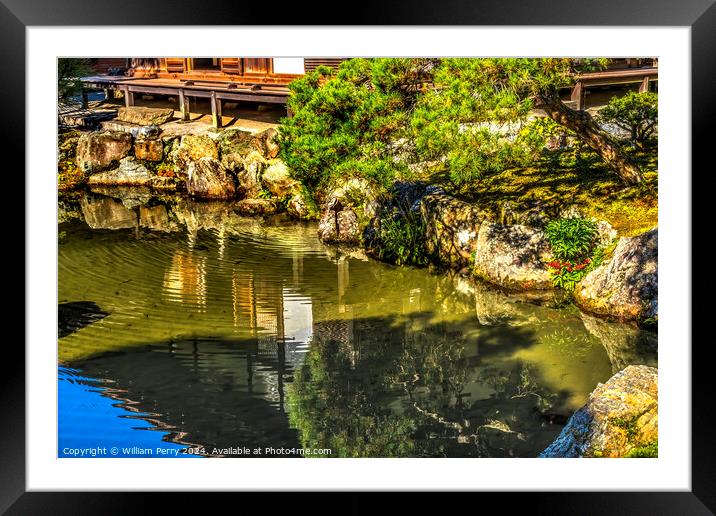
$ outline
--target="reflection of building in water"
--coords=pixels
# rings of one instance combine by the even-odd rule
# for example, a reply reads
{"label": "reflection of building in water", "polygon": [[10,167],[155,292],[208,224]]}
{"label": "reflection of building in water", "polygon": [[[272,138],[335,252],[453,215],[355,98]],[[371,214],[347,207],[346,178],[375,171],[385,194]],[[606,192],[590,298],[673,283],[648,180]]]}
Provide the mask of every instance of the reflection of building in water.
{"label": "reflection of building in water", "polygon": [[192,248],[194,237],[189,233],[190,245],[189,249],[178,249],[174,254],[169,269],[165,272],[163,286],[163,295],[166,300],[179,303],[190,303],[196,305],[201,312],[205,310],[207,299],[206,265],[207,257],[195,253]]}

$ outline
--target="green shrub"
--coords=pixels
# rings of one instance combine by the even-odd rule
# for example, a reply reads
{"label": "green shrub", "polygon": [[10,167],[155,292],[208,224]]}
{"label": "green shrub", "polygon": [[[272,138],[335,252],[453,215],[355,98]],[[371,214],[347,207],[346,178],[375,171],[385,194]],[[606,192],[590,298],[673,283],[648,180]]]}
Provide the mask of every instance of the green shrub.
{"label": "green shrub", "polygon": [[[595,250],[595,242],[597,234],[596,224],[592,220],[581,218],[562,218],[551,221],[545,229],[546,237],[550,243],[553,255],[555,259],[548,264],[554,286],[569,291],[573,290],[575,285],[594,267],[593,254]],[[596,253],[596,257],[600,262],[602,254]]]}
{"label": "green shrub", "polygon": [[377,253],[379,259],[399,265],[426,265],[428,261],[425,246],[425,224],[420,214],[409,210],[405,210],[390,217],[385,217],[380,223],[378,248]]}
{"label": "green shrub", "polygon": [[348,174],[374,179],[380,184],[388,186],[400,168],[389,156],[389,144],[399,138],[407,123],[409,111],[418,93],[417,85],[428,71],[423,59],[352,59],[342,63],[338,71],[322,67],[291,83],[288,105],[294,116],[281,121],[281,156],[295,178],[312,191],[325,185],[334,177]]}
{"label": "green shrub", "polygon": [[607,106],[599,112],[599,119],[603,122],[610,123],[630,133],[630,141],[641,148],[645,141],[653,135],[657,127],[658,119],[658,94],[651,92],[638,93],[630,91],[626,96],[612,98]]}
{"label": "green shrub", "polygon": [[545,229],[545,233],[551,245],[554,256],[560,260],[571,260],[582,259],[587,257],[592,248],[597,232],[596,223],[588,219],[580,218],[562,218],[556,219],[550,222]]}

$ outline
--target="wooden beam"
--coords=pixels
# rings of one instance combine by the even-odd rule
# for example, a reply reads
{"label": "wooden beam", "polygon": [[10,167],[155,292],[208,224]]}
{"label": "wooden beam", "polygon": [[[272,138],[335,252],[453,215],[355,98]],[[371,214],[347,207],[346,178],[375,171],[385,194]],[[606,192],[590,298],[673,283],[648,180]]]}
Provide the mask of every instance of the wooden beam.
{"label": "wooden beam", "polygon": [[582,81],[577,81],[572,91],[571,96],[571,101],[576,102],[576,110],[583,110],[585,102],[585,89]]}
{"label": "wooden beam", "polygon": [[222,120],[221,99],[217,98],[216,92],[212,90],[211,95],[212,121],[213,126],[216,128],[220,128],[222,125]]}
{"label": "wooden beam", "polygon": [[639,87],[639,93],[644,93],[649,91],[649,88],[650,80],[649,76],[645,76]]}
{"label": "wooden beam", "polygon": [[128,87],[126,86],[122,89],[124,90],[125,102],[125,106],[128,107],[134,106],[134,93],[130,91]]}
{"label": "wooden beam", "polygon": [[179,100],[181,115],[181,121],[190,121],[190,112],[189,99],[185,94],[184,90],[180,89],[179,92]]}
{"label": "wooden beam", "polygon": [[84,110],[88,108],[88,94],[87,90],[83,87],[81,90],[81,106]]}

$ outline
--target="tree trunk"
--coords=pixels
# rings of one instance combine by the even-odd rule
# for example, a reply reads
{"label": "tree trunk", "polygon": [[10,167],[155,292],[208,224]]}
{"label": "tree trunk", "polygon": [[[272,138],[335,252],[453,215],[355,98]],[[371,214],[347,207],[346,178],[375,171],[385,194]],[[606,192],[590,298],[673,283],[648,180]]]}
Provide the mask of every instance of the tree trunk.
{"label": "tree trunk", "polygon": [[565,106],[557,96],[541,97],[536,107],[542,109],[552,120],[574,132],[608,164],[619,176],[625,183],[634,184],[641,182],[643,178],[642,173],[620,150],[608,134],[596,124],[589,113],[582,111],[577,111]]}

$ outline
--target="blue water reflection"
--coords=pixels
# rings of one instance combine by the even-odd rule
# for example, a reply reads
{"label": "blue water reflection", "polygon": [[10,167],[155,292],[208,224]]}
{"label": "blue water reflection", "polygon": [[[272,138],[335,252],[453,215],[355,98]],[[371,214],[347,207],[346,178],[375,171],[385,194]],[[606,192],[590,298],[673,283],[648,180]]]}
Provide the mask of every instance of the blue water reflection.
{"label": "blue water reflection", "polygon": [[145,457],[162,458],[195,457],[187,452],[189,446],[168,441],[169,431],[163,431],[143,418],[152,418],[149,413],[133,412],[121,406],[121,402],[109,396],[108,387],[104,386],[101,381],[83,376],[79,370],[59,366],[58,373],[58,458],[126,457]]}

